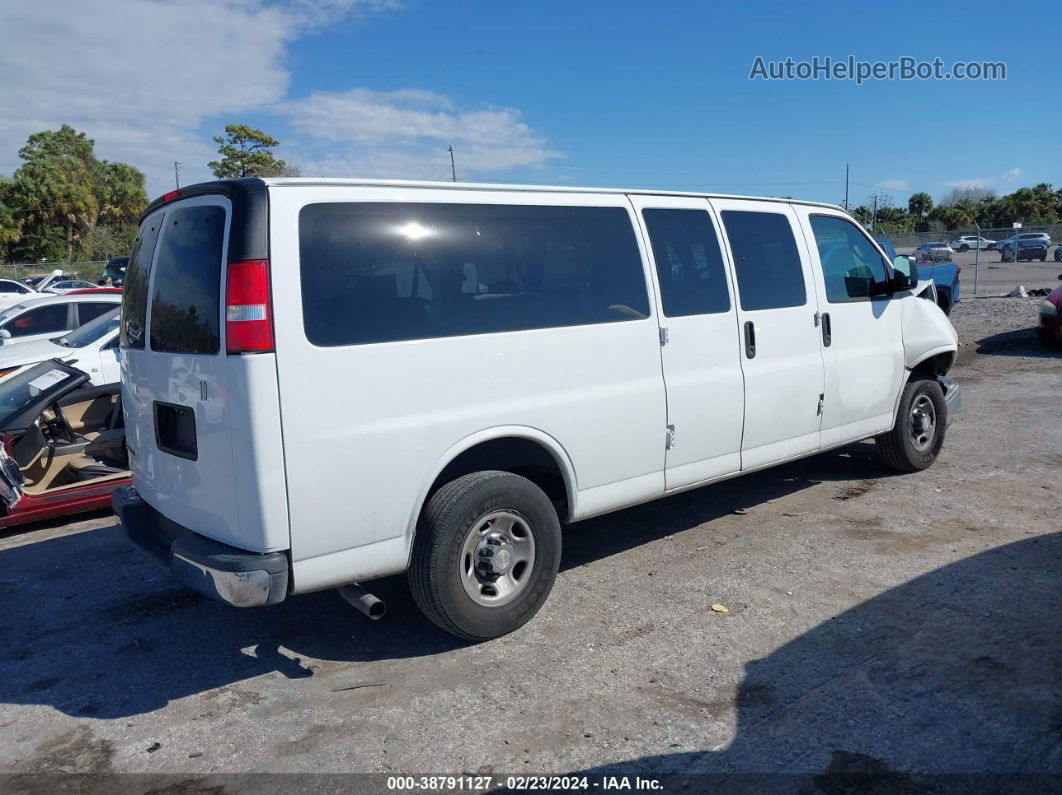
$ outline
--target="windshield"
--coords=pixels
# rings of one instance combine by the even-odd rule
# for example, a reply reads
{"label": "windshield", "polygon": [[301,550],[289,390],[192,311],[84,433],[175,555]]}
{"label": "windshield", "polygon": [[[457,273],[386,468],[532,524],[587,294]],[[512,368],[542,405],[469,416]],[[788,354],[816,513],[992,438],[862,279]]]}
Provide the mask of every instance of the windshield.
{"label": "windshield", "polygon": [[69,334],[54,341],[65,347],[80,348],[85,347],[94,343],[117,329],[119,324],[119,314],[120,310],[117,305],[114,309],[92,320]]}
{"label": "windshield", "polygon": [[83,373],[52,361],[38,364],[10,377],[0,384],[0,426],[4,425],[14,418],[38,399],[47,400],[58,394],[74,380],[85,377]]}
{"label": "windshield", "polygon": [[0,313],[0,326],[4,325],[6,321],[25,310],[28,306],[25,304],[17,304]]}

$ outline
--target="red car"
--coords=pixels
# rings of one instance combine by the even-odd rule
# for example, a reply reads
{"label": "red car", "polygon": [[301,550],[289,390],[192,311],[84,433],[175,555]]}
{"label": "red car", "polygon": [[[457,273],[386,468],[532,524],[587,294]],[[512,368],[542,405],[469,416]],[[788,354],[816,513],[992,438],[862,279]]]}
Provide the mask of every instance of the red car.
{"label": "red car", "polygon": [[0,528],[108,507],[112,490],[131,481],[126,450],[119,384],[85,388],[89,375],[55,359],[30,367],[0,383],[0,503]]}
{"label": "red car", "polygon": [[1062,343],[1062,285],[1058,285],[1040,304],[1039,315],[1039,324],[1037,330],[1040,339],[1046,343]]}

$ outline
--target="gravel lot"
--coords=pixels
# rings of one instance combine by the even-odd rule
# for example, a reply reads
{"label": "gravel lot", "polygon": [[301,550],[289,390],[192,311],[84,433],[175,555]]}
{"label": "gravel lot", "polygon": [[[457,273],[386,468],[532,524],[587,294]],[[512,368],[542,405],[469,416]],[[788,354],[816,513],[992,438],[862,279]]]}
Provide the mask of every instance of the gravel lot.
{"label": "gravel lot", "polygon": [[56,781],[27,773],[173,773],[168,791],[233,791],[261,786],[209,774],[226,772],[539,773],[864,773],[888,788],[916,788],[918,773],[1062,773],[1062,422],[1062,354],[1039,346],[1032,334],[1038,300],[964,300],[952,314],[963,345],[954,375],[964,388],[964,411],[949,431],[942,458],[926,473],[895,477],[878,466],[868,443],[572,526],[555,592],[535,621],[509,638],[464,647],[418,616],[401,577],[378,584],[391,609],[384,621],[370,624],[332,592],[298,597],[270,609],[239,611],[175,588],[129,547],[108,516],[66,525],[35,526],[0,537],[0,586],[6,618],[0,626],[0,768],[7,791],[54,789]]}

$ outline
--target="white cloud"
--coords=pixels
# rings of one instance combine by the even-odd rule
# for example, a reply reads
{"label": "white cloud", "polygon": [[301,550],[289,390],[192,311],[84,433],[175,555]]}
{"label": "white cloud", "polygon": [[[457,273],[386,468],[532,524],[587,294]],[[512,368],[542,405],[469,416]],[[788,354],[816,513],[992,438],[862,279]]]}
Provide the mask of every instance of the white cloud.
{"label": "white cloud", "polygon": [[994,178],[981,177],[977,178],[972,178],[955,180],[947,182],[946,184],[949,188],[970,189],[968,188],[986,189],[991,187],[994,181]]}
{"label": "white cloud", "polygon": [[492,107],[475,109],[460,108],[450,97],[414,88],[380,93],[357,87],[344,92],[318,92],[304,98],[281,103],[279,110],[304,137],[330,153],[324,158],[310,158],[303,173],[356,174],[364,176],[419,177],[438,175],[439,167],[448,162],[447,146],[453,145],[462,175],[476,175],[502,172],[517,167],[538,167],[561,155],[549,148],[545,139],[524,123],[516,109]]}
{"label": "white cloud", "polygon": [[884,180],[879,183],[879,187],[892,190],[904,191],[909,189],[909,181],[906,179],[900,179],[894,178]]}
{"label": "white cloud", "polygon": [[1016,167],[1009,170],[1003,175],[1003,179],[1016,179],[1022,175],[1022,170]]}
{"label": "white cloud", "polygon": [[315,93],[300,99],[288,98],[287,46],[345,18],[362,17],[400,7],[399,0],[111,0],[91,4],[81,0],[50,0],[46,2],[0,3],[0,28],[6,35],[0,54],[0,105],[5,115],[0,130],[0,174],[9,174],[20,164],[16,153],[31,133],[69,123],[95,140],[98,157],[129,162],[145,171],[152,197],[172,186],[174,159],[182,162],[182,184],[211,178],[206,163],[216,156],[216,147],[199,128],[207,119],[244,120],[247,114],[275,113],[290,119],[297,136],[285,139],[281,156],[301,167],[304,174],[434,177],[448,176],[447,145],[457,150],[459,175],[497,174],[515,167],[540,165],[558,154],[509,107],[460,107],[448,97],[417,88],[381,93],[358,88],[336,93]]}

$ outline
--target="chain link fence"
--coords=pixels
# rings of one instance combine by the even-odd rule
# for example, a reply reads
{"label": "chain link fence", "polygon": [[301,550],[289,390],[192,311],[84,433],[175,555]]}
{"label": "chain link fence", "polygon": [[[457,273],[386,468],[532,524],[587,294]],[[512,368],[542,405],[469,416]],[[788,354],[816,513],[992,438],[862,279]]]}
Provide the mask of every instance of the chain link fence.
{"label": "chain link fence", "polygon": [[75,278],[95,283],[101,280],[107,261],[58,262],[0,264],[0,278],[23,280],[29,277],[48,274],[57,269]]}
{"label": "chain link fence", "polygon": [[[1017,230],[1011,227],[991,228],[983,228],[979,230],[975,227],[963,228],[952,230],[940,230],[923,232],[895,231],[886,224],[878,222],[871,232],[877,238],[885,237],[891,240],[899,253],[910,254],[918,247],[926,243],[942,242],[949,243],[965,236],[975,237],[979,236],[995,243],[1005,240],[1015,234],[1038,233],[1046,233],[1055,245],[1062,241],[1062,224],[1028,224]],[[981,251],[995,251],[993,246]],[[1053,246],[1050,255],[1054,253]],[[995,254],[994,259],[1000,258]]]}

